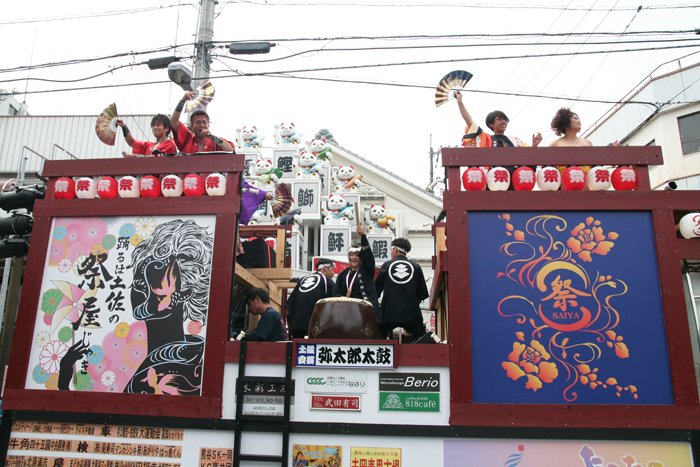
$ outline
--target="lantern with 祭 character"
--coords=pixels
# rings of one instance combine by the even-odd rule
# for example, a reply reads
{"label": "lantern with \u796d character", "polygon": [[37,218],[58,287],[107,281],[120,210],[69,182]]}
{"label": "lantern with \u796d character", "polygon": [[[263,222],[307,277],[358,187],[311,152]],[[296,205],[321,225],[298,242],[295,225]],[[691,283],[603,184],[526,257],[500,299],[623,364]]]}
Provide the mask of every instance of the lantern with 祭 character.
{"label": "lantern with \u796d character", "polygon": [[487,174],[487,185],[490,191],[507,191],[510,185],[510,174],[506,168],[502,167],[492,167]]}
{"label": "lantern with \u796d character", "polygon": [[76,194],[78,198],[83,199],[91,199],[96,197],[97,191],[97,185],[94,179],[90,177],[82,177],[77,181],[76,186]]}
{"label": "lantern with \u796d character", "polygon": [[207,176],[205,186],[206,191],[209,196],[223,196],[226,191],[226,177],[220,173],[213,173]]}
{"label": "lantern with \u796d character", "polygon": [[108,176],[99,179],[97,185],[97,193],[100,198],[116,198],[118,195],[118,184],[115,178]]}
{"label": "lantern with \u796d character", "polygon": [[54,185],[55,199],[71,199],[75,198],[76,194],[76,182],[72,178],[68,177],[62,177],[57,179]]}
{"label": "lantern with \u796d character", "polygon": [[463,185],[466,191],[481,191],[485,189],[486,183],[486,176],[484,172],[481,168],[477,167],[470,167],[462,174]]}
{"label": "lantern with \u796d character", "polygon": [[584,189],[586,185],[586,174],[581,167],[573,166],[566,169],[562,175],[562,186],[564,190],[569,191],[579,191]]}
{"label": "lantern with \u796d character", "polygon": [[139,181],[136,177],[132,176],[123,176],[119,181],[119,193],[120,197],[125,198],[138,198],[140,195],[139,185]]}
{"label": "lantern with \u796d character", "polygon": [[700,237],[700,213],[695,212],[686,215],[680,220],[679,227],[680,232],[683,237],[687,239],[696,238]]}
{"label": "lantern with \u796d character", "polygon": [[523,166],[516,169],[513,173],[512,181],[514,189],[517,191],[530,191],[534,188],[536,181],[535,173],[532,168]]}
{"label": "lantern with \u796d character", "polygon": [[152,175],[147,175],[141,178],[140,185],[140,193],[142,197],[156,197],[160,196],[161,192],[161,184],[160,180],[156,177]]}
{"label": "lantern with \u796d character", "polygon": [[537,176],[537,184],[541,191],[554,191],[558,190],[561,184],[561,177],[559,172],[557,168],[550,166],[545,166],[538,171]]}
{"label": "lantern with \u796d character", "polygon": [[637,179],[635,170],[630,167],[625,166],[621,166],[614,170],[611,176],[611,181],[613,186],[615,190],[632,190],[636,188],[637,183]]}
{"label": "lantern with \u796d character", "polygon": [[174,174],[170,174],[163,178],[161,182],[161,191],[165,197],[178,197],[182,195],[183,191],[183,180],[178,176]]}
{"label": "lantern with \u796d character", "polygon": [[607,169],[601,166],[595,166],[589,170],[587,174],[586,183],[590,191],[602,191],[606,190],[610,187],[611,183],[610,178],[610,174]]}
{"label": "lantern with \u796d character", "polygon": [[187,196],[202,196],[205,192],[205,184],[204,180],[200,175],[196,174],[189,174],[184,178],[183,187],[184,194]]}

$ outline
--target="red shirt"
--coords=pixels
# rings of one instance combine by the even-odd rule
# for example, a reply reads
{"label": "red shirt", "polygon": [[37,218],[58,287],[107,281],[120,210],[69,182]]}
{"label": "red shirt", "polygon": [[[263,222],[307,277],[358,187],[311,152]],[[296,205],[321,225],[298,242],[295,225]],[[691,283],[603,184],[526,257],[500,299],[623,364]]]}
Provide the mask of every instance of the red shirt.
{"label": "red shirt", "polygon": [[167,154],[177,154],[177,149],[173,139],[168,139],[156,147],[156,143],[144,141],[140,141],[136,140],[132,148],[134,154],[145,155],[152,155],[152,151],[156,149],[163,152]]}
{"label": "red shirt", "polygon": [[[183,153],[192,154],[200,152],[195,135],[188,129],[186,125],[179,121],[177,136],[175,139],[175,143],[178,149]],[[221,147],[216,145],[211,139],[207,138],[205,141],[204,146],[201,152],[224,151]],[[229,142],[232,146],[234,145]]]}

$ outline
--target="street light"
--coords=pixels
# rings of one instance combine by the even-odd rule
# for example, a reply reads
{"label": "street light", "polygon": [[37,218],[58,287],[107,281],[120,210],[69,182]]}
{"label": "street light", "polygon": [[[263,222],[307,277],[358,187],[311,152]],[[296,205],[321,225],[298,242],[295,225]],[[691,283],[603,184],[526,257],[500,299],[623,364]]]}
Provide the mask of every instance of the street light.
{"label": "street light", "polygon": [[190,70],[185,66],[181,63],[177,62],[173,62],[167,66],[169,79],[186,91],[193,91],[192,84],[192,74]]}

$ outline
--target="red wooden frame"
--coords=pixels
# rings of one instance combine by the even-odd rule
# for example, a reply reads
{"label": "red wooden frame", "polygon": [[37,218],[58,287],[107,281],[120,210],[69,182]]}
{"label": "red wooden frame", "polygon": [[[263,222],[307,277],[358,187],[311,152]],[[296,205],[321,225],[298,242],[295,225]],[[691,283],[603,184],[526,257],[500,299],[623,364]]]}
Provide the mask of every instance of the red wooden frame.
{"label": "red wooden frame", "polygon": [[[244,167],[244,156],[227,154],[177,157],[124,159],[100,159],[73,161],[46,161],[43,175],[49,178],[46,199],[36,201],[34,209],[35,221],[26,268],[31,274],[25,274],[3,402],[4,409],[110,413],[207,418],[221,418],[225,344],[227,337],[230,295],[234,271],[235,238],[240,204],[240,174]],[[216,221],[208,316],[208,329],[205,347],[204,368],[201,396],[178,397],[162,395],[87,393],[80,391],[25,390],[24,384],[29,370],[29,361],[35,320],[41,295],[40,289],[50,237],[51,220],[56,217],[79,217],[96,216],[103,217],[107,214],[115,216],[126,215],[176,215],[215,214]],[[59,200],[54,197],[54,182],[59,176],[87,177],[180,173],[191,173],[205,174],[215,172],[228,173],[226,195],[219,197],[201,197],[114,199],[85,199]]]}
{"label": "red wooden frame", "polygon": [[[447,236],[450,328],[454,330],[450,334],[451,425],[484,426],[700,429],[700,412],[680,265],[681,258],[700,258],[700,242],[677,239],[673,210],[700,210],[700,198],[696,192],[650,191],[647,165],[662,165],[661,147],[647,147],[556,148],[450,148],[442,150],[443,164],[447,169],[449,190],[443,194],[449,232]],[[469,211],[527,211],[596,210],[616,211],[642,210],[651,212],[656,242],[657,256],[675,404],[671,406],[653,405],[474,404],[472,399],[471,300],[469,272]],[[638,190],[623,192],[608,191],[546,192],[463,192],[459,167],[491,165],[524,165],[629,165],[634,167],[638,175]]]}

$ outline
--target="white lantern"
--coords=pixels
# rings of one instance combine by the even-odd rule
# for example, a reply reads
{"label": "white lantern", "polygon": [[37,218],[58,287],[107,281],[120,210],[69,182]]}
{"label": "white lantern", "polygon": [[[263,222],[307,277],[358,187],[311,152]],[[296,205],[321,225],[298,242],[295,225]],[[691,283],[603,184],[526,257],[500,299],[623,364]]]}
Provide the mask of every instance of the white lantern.
{"label": "white lantern", "polygon": [[97,184],[93,178],[88,177],[84,177],[79,179],[76,183],[76,196],[81,199],[91,199],[96,197],[97,191]]}
{"label": "white lantern", "polygon": [[492,167],[487,174],[487,186],[490,191],[507,191],[510,185],[510,174],[506,168],[502,167]]}
{"label": "white lantern", "polygon": [[605,168],[601,166],[595,166],[589,170],[587,174],[586,183],[590,191],[603,191],[609,189],[611,185],[611,181],[610,172]]}
{"label": "white lantern", "polygon": [[690,213],[681,218],[679,225],[679,229],[682,236],[687,239],[696,238],[700,237],[700,213],[696,212],[694,213]]}
{"label": "white lantern", "polygon": [[213,173],[208,175],[206,179],[205,186],[206,191],[209,196],[223,196],[226,192],[226,178],[223,174],[219,173]]}
{"label": "white lantern", "polygon": [[119,196],[122,198],[138,198],[140,195],[139,185],[139,181],[136,177],[132,176],[123,176],[119,181]]}
{"label": "white lantern", "polygon": [[559,189],[561,182],[561,176],[559,171],[557,168],[550,166],[545,166],[540,169],[537,173],[537,185],[541,191],[555,191]]}
{"label": "white lantern", "polygon": [[165,197],[178,197],[182,195],[183,191],[183,181],[178,175],[170,174],[163,178],[161,182],[161,191]]}

